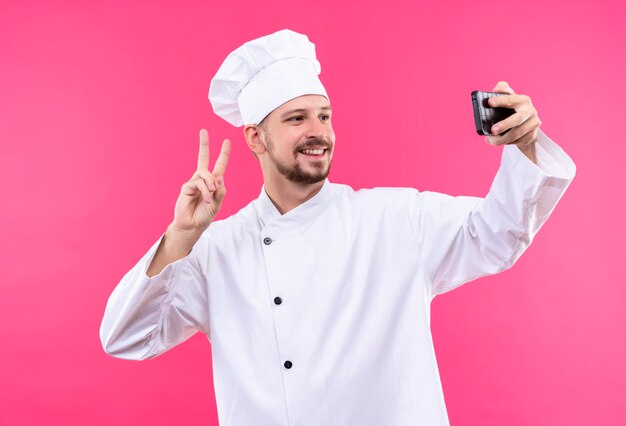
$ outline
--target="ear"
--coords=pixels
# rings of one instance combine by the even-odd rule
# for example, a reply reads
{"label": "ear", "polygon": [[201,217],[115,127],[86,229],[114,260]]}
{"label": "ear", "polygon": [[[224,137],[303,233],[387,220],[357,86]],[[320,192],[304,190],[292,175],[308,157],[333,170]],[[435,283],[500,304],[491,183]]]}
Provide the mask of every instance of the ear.
{"label": "ear", "polygon": [[251,151],[257,155],[262,153],[266,151],[266,148],[261,136],[261,130],[258,125],[250,124],[244,127],[243,131],[246,142]]}

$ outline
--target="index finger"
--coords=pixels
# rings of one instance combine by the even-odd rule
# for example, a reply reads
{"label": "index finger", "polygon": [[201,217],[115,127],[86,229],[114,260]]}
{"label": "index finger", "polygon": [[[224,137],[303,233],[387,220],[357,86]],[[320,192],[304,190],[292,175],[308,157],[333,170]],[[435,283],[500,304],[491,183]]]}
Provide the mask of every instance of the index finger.
{"label": "index finger", "polygon": [[507,95],[493,96],[488,99],[488,103],[490,107],[498,107],[514,109],[524,100],[518,95],[510,94],[505,94]]}
{"label": "index finger", "polygon": [[220,154],[216,162],[212,173],[216,176],[222,176],[224,175],[229,158],[231,149],[231,142],[229,139],[225,139],[222,145]]}
{"label": "index finger", "polygon": [[204,168],[208,169],[209,161],[209,142],[208,131],[205,129],[201,129],[199,135],[200,141],[198,161],[198,169]]}

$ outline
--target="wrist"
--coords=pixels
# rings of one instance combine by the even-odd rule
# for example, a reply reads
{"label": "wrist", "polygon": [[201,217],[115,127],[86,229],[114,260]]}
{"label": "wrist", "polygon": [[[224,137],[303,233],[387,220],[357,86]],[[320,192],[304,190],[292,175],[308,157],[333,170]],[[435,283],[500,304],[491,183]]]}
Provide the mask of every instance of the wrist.
{"label": "wrist", "polygon": [[194,229],[180,229],[171,224],[170,224],[167,229],[164,236],[164,243],[169,252],[187,256],[195,244],[200,238],[202,234],[202,230]]}

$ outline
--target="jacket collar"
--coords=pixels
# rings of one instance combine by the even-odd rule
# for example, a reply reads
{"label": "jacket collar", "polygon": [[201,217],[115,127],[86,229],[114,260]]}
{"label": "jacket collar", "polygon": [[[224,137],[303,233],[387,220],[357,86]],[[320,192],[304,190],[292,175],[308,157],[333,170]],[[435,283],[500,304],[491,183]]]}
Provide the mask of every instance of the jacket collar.
{"label": "jacket collar", "polygon": [[282,228],[284,226],[294,224],[300,221],[307,219],[317,211],[317,207],[322,206],[329,198],[331,191],[331,184],[327,178],[319,192],[311,198],[283,215],[282,216],[265,191],[265,185],[263,185],[260,194],[255,203],[256,210],[260,220],[262,228],[275,223]]}

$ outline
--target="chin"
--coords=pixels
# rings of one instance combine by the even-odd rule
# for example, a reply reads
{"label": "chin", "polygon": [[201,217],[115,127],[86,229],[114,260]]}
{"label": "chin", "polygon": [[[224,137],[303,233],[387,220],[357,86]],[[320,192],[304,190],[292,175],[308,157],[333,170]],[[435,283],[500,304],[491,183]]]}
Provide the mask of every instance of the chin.
{"label": "chin", "polygon": [[313,184],[318,183],[324,181],[327,177],[329,173],[329,169],[327,169],[323,172],[313,173],[305,173],[300,170],[295,170],[288,176],[286,176],[289,180],[296,183],[309,184]]}

